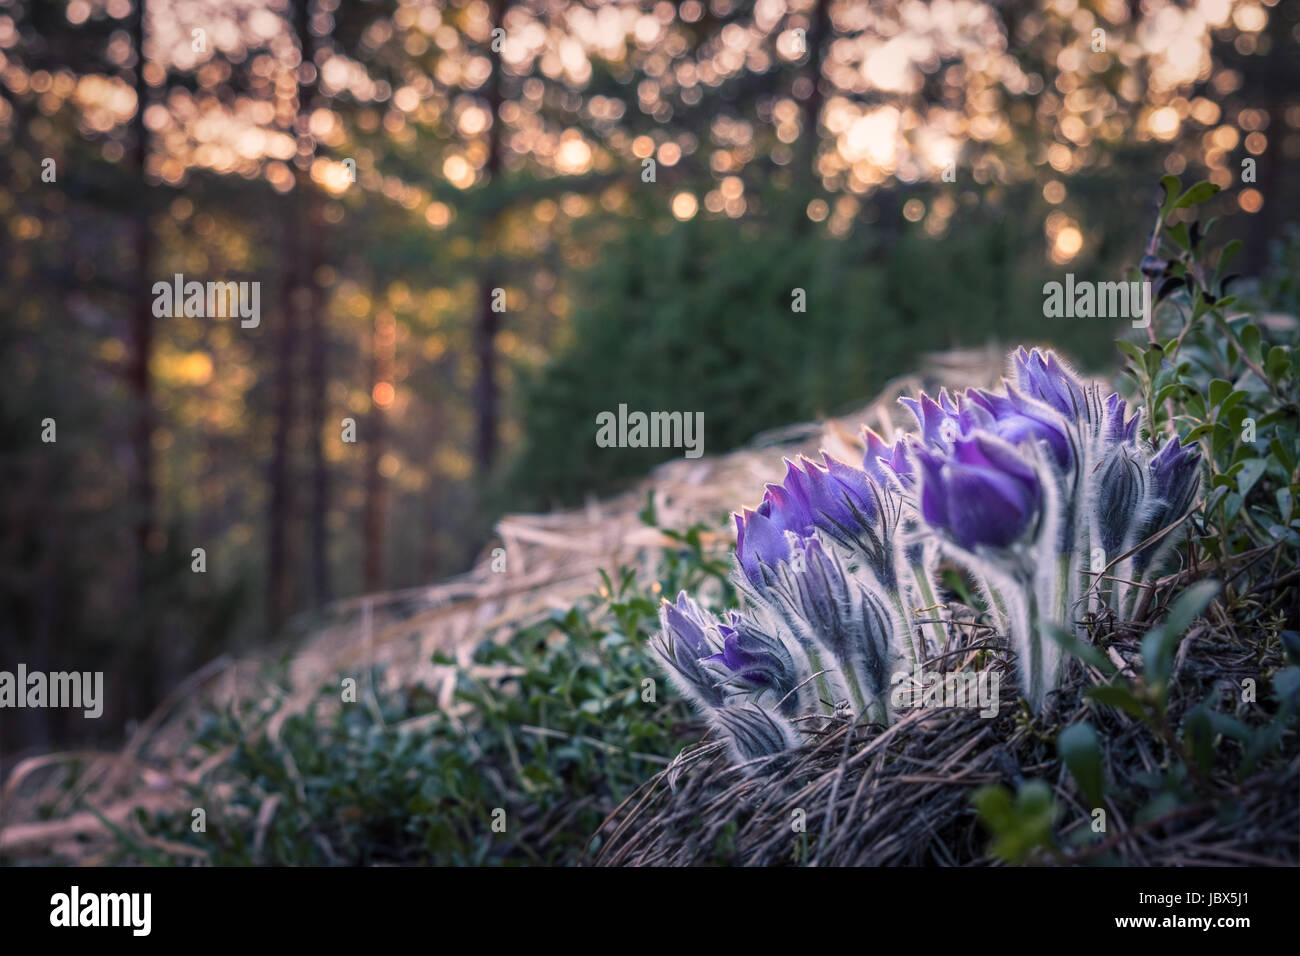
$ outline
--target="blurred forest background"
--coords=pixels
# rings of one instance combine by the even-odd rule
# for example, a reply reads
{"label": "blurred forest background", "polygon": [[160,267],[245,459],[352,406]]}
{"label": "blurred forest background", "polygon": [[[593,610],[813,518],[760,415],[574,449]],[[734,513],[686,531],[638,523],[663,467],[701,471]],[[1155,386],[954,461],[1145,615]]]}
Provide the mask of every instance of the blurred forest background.
{"label": "blurred forest background", "polygon": [[[765,429],[845,408],[912,366],[920,352],[993,341],[1054,341],[1092,369],[1106,370],[1124,321],[1044,320],[1042,284],[1070,272],[1098,282],[1120,278],[1141,259],[1163,173],[1217,182],[1223,232],[1247,240],[1236,268],[1259,275],[1300,204],[1300,0],[609,0],[1,0],[0,5],[0,474],[0,668],[104,670],[110,695],[102,722],[51,709],[5,713],[0,751],[120,734],[123,720],[143,717],[180,678],[219,652],[257,646],[311,624],[332,599],[431,582],[463,570],[487,545],[499,514],[580,502],[681,451],[596,448],[595,413],[618,407],[704,411],[708,454],[734,446]],[[155,314],[153,285],[180,273],[188,280],[261,282],[261,323]],[[206,549],[206,573],[192,572],[192,549]],[[791,312],[793,289],[806,291],[807,312]]]}

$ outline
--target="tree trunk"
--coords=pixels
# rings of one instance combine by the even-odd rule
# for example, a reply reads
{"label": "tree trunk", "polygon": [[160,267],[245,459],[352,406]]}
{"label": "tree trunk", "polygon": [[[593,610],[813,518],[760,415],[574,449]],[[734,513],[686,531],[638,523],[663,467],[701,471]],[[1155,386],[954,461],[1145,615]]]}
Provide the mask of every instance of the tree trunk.
{"label": "tree trunk", "polygon": [[281,285],[276,318],[276,366],[274,376],[275,429],[268,478],[270,492],[268,503],[267,581],[268,625],[272,636],[281,630],[292,611],[294,584],[291,534],[292,510],[289,495],[291,480],[291,447],[296,408],[294,359],[297,342],[297,318],[295,305],[299,250],[299,231],[297,219],[297,196],[292,193],[283,199],[283,237],[281,255]]}
{"label": "tree trunk", "polygon": [[313,604],[318,607],[332,599],[328,557],[329,472],[324,447],[324,437],[328,375],[327,356],[328,331],[321,292],[314,275],[322,262],[320,231],[324,225],[319,198],[313,194],[308,215],[311,225],[308,241],[308,267],[311,273],[308,366],[308,419],[310,426],[308,433],[312,473],[310,523],[312,594]]}
{"label": "tree trunk", "polygon": [[[476,460],[480,475],[487,475],[495,462],[498,448],[499,398],[496,376],[496,361],[495,338],[500,329],[501,313],[493,310],[494,289],[498,287],[497,239],[499,230],[499,213],[494,213],[484,229],[485,255],[481,272],[478,300],[478,316],[474,336],[478,365],[478,373],[475,389],[475,404],[477,416]],[[501,121],[499,111],[502,103],[501,80],[501,64],[499,59],[494,65],[485,90],[491,121],[485,170],[489,187],[496,187],[501,164]],[[490,13],[493,29],[501,25],[507,5],[504,0],[493,0]]]}
{"label": "tree trunk", "polygon": [[387,483],[380,469],[387,443],[385,407],[388,402],[386,389],[391,387],[393,349],[395,341],[395,319],[391,313],[381,311],[376,313],[372,338],[371,359],[371,410],[366,427],[365,442],[367,446],[363,527],[364,546],[363,565],[363,584],[366,591],[381,590],[384,586],[384,557],[386,545]]}
{"label": "tree trunk", "polygon": [[809,94],[802,102],[801,125],[796,173],[801,202],[797,204],[797,222],[800,229],[806,229],[810,223],[804,209],[818,191],[821,179],[817,166],[820,120],[824,99],[821,87],[824,48],[830,31],[828,0],[817,0],[811,15],[810,27],[806,37],[808,56],[804,77],[812,84]]}
{"label": "tree trunk", "polygon": [[137,598],[142,606],[149,590],[151,554],[157,547],[154,524],[155,494],[152,440],[153,428],[152,383],[150,368],[154,335],[151,273],[153,266],[153,248],[146,177],[149,137],[144,121],[148,98],[148,86],[144,75],[145,59],[144,51],[146,0],[137,0],[135,17],[132,22],[133,40],[137,56],[134,80],[138,108],[132,121],[134,145],[134,166],[141,194],[136,210],[134,228],[136,263],[134,306],[131,327],[131,347],[127,373],[134,409],[132,435],[135,463],[133,498],[137,555]]}
{"label": "tree trunk", "polygon": [[[301,303],[305,311],[308,359],[307,378],[307,437],[311,466],[311,494],[309,518],[311,601],[316,608],[329,601],[331,593],[328,558],[329,473],[324,448],[326,397],[328,378],[327,353],[328,333],[318,272],[324,261],[323,246],[324,217],[321,196],[307,170],[300,166],[296,170],[297,189],[308,227],[301,285],[304,290]],[[309,118],[317,97],[317,80],[314,70],[299,83],[298,135],[311,145],[305,161],[310,162],[316,155],[315,141],[310,132]],[[295,0],[295,24],[303,63],[313,66],[318,42],[310,28],[310,0]]]}

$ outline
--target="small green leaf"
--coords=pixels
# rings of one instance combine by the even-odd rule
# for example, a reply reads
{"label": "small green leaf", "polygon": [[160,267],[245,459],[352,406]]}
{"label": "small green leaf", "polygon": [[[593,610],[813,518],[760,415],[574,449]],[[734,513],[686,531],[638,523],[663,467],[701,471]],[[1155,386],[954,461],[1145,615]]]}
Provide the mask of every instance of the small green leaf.
{"label": "small green leaf", "polygon": [[1220,255],[1217,266],[1216,277],[1216,285],[1218,277],[1222,276],[1230,264],[1242,247],[1242,242],[1238,239],[1234,239],[1226,243]]}
{"label": "small green leaf", "polygon": [[1183,723],[1183,738],[1190,748],[1195,761],[1202,774],[1209,774],[1213,761],[1213,743],[1214,733],[1207,710],[1203,704],[1190,710],[1185,717]]}
{"label": "small green leaf", "polygon": [[1069,631],[1063,628],[1049,625],[1046,628],[1049,637],[1067,652],[1075,656],[1109,676],[1115,673],[1116,669],[1111,660],[1094,645],[1080,640]]}
{"label": "small green leaf", "polygon": [[1138,368],[1143,368],[1143,354],[1141,348],[1133,343],[1121,339],[1116,342],[1117,347],[1132,359]]}
{"label": "small green leaf", "polygon": [[1090,687],[1085,692],[1085,696],[1098,703],[1118,709],[1138,718],[1145,718],[1144,708],[1126,684],[1111,684]]}
{"label": "small green leaf", "polygon": [[1270,441],[1269,446],[1270,454],[1277,458],[1284,466],[1288,473],[1294,473],[1297,466],[1296,458],[1290,453],[1285,445],[1279,439],[1275,438]]}
{"label": "small green leaf", "polygon": [[1157,688],[1163,688],[1171,673],[1174,653],[1193,622],[1203,611],[1218,592],[1220,584],[1212,579],[1192,585],[1176,600],[1164,622],[1150,631],[1142,640],[1142,652],[1145,674],[1149,684]]}
{"label": "small green leaf", "polygon": [[1255,458],[1241,463],[1241,468],[1237,478],[1237,489],[1243,496],[1248,494],[1250,490],[1259,479],[1266,471],[1268,464],[1265,459]]}
{"label": "small green leaf", "polygon": [[1161,219],[1165,218],[1174,207],[1174,203],[1181,187],[1181,183],[1178,177],[1171,175],[1166,175],[1160,179],[1160,184],[1164,191],[1164,199],[1161,206]]}
{"label": "small green leaf", "polygon": [[1192,186],[1178,198],[1174,205],[1174,209],[1186,208],[1204,202],[1216,194],[1221,188],[1217,185],[1204,180]]}
{"label": "small green leaf", "polygon": [[1242,346],[1249,359],[1256,363],[1262,363],[1263,358],[1260,354],[1260,326],[1253,324],[1246,324],[1239,335],[1242,340]]}
{"label": "small green leaf", "polygon": [[1157,345],[1153,345],[1144,352],[1142,358],[1143,366],[1149,378],[1153,378],[1159,369],[1164,357],[1164,351]]}
{"label": "small green leaf", "polygon": [[1194,620],[1200,615],[1219,592],[1220,584],[1215,580],[1205,580],[1192,585],[1176,600],[1170,611],[1166,624],[1181,637],[1187,631]]}
{"label": "small green leaf", "polygon": [[1081,792],[1090,807],[1095,808],[1101,805],[1103,798],[1103,784],[1102,757],[1097,735],[1093,727],[1088,722],[1080,722],[1065,729],[1058,737],[1057,746],[1059,754],[1078,784]]}
{"label": "small green leaf", "polygon": [[1219,416],[1220,421],[1239,404],[1250,396],[1245,390],[1238,389],[1234,391],[1225,399],[1220,407]]}
{"label": "small green leaf", "polygon": [[1291,361],[1287,349],[1281,346],[1274,346],[1269,352],[1266,363],[1265,370],[1270,378],[1275,382],[1279,381],[1285,377],[1291,367]]}
{"label": "small green leaf", "polygon": [[1043,781],[1034,780],[1022,784],[1013,803],[1009,791],[998,785],[982,787],[972,795],[972,801],[980,817],[994,837],[990,848],[994,854],[1006,861],[1014,863],[1023,862],[1035,849],[1050,845],[1053,826],[1057,813],[1051,790]]}
{"label": "small green leaf", "polygon": [[1191,246],[1191,242],[1188,230],[1185,224],[1180,222],[1168,228],[1167,231],[1170,239],[1177,245],[1184,250],[1190,251]]}

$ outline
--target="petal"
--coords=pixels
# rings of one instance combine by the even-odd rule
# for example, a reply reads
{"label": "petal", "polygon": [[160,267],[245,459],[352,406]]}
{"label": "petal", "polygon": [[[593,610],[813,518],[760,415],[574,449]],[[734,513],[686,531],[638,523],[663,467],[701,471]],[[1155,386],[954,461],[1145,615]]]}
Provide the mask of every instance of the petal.
{"label": "petal", "polygon": [[1035,503],[1023,485],[1007,475],[995,470],[954,465],[945,470],[946,486],[950,500],[961,505],[952,510],[951,531],[959,543],[968,548],[983,545],[1004,547],[1016,541],[1026,530]]}

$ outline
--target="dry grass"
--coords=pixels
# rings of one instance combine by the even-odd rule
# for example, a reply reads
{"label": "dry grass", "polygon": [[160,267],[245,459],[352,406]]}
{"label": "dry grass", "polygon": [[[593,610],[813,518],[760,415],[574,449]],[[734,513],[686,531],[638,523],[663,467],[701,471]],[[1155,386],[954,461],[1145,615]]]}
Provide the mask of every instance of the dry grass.
{"label": "dry grass", "polygon": [[[1283,744],[1284,757],[1242,781],[1234,773],[1241,751],[1231,740],[1219,743],[1215,765],[1178,809],[1139,824],[1136,819],[1149,794],[1144,777],[1168,767],[1170,740],[1164,740],[1135,717],[1084,699],[1084,688],[1107,679],[1100,671],[1074,660],[1044,714],[1035,720],[1005,693],[997,717],[983,719],[972,709],[913,709],[891,727],[827,725],[794,754],[733,768],[715,741],[688,748],[614,812],[598,832],[592,856],[598,866],[694,865],[721,863],[756,866],[803,864],[834,866],[989,864],[988,838],[971,805],[972,792],[987,783],[1015,788],[1026,778],[1046,781],[1063,811],[1055,826],[1056,848],[1039,854],[1038,862],[1069,864],[1103,861],[1143,866],[1294,865],[1300,858],[1300,757],[1294,733]],[[1176,661],[1167,720],[1176,728],[1187,708],[1213,695],[1229,713],[1251,726],[1266,721],[1268,705],[1240,703],[1240,679],[1271,674],[1284,664],[1278,643],[1234,627],[1220,600],[1183,640]],[[1086,718],[1098,730],[1108,787],[1106,835],[1080,845],[1075,839],[1090,833],[1091,813],[1056,755],[1055,739],[1062,728]],[[1146,620],[1103,635],[1099,641],[1123,677],[1141,673],[1140,638],[1165,608],[1153,605]],[[1296,603],[1293,581],[1272,579],[1232,591],[1232,602]],[[959,625],[949,630],[968,635],[947,664],[958,667],[991,640]],[[1266,564],[1270,554],[1243,555],[1213,570],[1229,579],[1247,563]],[[995,637],[1003,688],[1014,687],[1011,654]],[[1163,597],[1210,569],[1190,569],[1161,583]],[[794,821],[802,815],[806,831],[795,833]]]}

